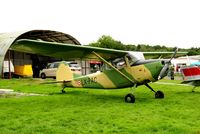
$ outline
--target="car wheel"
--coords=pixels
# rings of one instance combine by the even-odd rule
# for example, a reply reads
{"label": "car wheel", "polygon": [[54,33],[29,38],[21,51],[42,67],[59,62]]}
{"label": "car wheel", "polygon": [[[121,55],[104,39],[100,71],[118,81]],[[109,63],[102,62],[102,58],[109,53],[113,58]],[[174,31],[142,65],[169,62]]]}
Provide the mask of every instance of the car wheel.
{"label": "car wheel", "polygon": [[46,79],[46,77],[45,73],[42,73],[41,76],[42,79]]}

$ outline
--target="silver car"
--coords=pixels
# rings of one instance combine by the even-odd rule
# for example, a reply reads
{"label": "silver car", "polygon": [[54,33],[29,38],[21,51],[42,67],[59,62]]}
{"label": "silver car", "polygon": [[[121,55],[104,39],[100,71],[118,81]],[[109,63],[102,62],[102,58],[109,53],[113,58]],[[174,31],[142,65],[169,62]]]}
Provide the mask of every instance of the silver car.
{"label": "silver car", "polygon": [[[40,75],[42,79],[49,78],[56,78],[56,72],[58,67],[61,62],[52,62],[54,63],[49,63],[47,66],[47,67],[42,70],[41,69]],[[81,68],[79,64],[75,62],[69,62],[65,61],[65,63],[69,65],[70,69],[76,74],[81,75]]]}

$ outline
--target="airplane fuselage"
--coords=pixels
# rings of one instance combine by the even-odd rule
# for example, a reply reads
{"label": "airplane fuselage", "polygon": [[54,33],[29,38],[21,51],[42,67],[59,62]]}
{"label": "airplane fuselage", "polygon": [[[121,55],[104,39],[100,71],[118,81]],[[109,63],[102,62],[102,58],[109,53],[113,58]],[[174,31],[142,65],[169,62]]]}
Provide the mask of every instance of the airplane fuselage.
{"label": "airplane fuselage", "polygon": [[[148,63],[139,65],[127,66],[121,69],[118,70],[126,76],[127,77],[125,77],[115,70],[107,70],[103,72],[99,72],[76,78],[68,82],[64,83],[67,87],[93,88],[106,89],[113,89],[118,88],[131,87],[135,85],[140,85],[145,83],[157,81],[158,76],[160,72],[163,67],[163,64],[159,61],[156,61]],[[128,77],[129,79],[125,78]],[[131,80],[131,81],[129,80],[130,78]]]}

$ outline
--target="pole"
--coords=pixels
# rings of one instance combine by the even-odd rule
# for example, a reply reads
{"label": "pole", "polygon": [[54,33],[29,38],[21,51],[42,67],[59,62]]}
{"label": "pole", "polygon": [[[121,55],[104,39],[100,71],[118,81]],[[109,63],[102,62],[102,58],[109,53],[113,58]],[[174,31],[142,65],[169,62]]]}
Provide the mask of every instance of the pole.
{"label": "pole", "polygon": [[10,55],[10,50],[8,50],[8,61],[9,73],[8,79],[11,79],[11,70],[10,65],[11,67],[10,62],[11,62]]}

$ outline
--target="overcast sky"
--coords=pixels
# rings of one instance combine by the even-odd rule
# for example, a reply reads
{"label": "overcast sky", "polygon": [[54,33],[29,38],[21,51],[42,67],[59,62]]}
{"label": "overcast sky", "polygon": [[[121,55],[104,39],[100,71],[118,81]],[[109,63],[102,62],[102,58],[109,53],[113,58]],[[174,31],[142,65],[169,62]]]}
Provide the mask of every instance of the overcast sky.
{"label": "overcast sky", "polygon": [[115,39],[127,44],[138,44],[161,45],[165,45],[169,47],[173,47],[177,46],[183,48],[200,47],[200,0],[70,0],[72,1],[66,0],[1,0],[0,5],[0,33],[18,31],[39,29],[60,31],[72,35],[83,44],[87,44],[97,40],[97,39],[103,35],[110,35]]}

